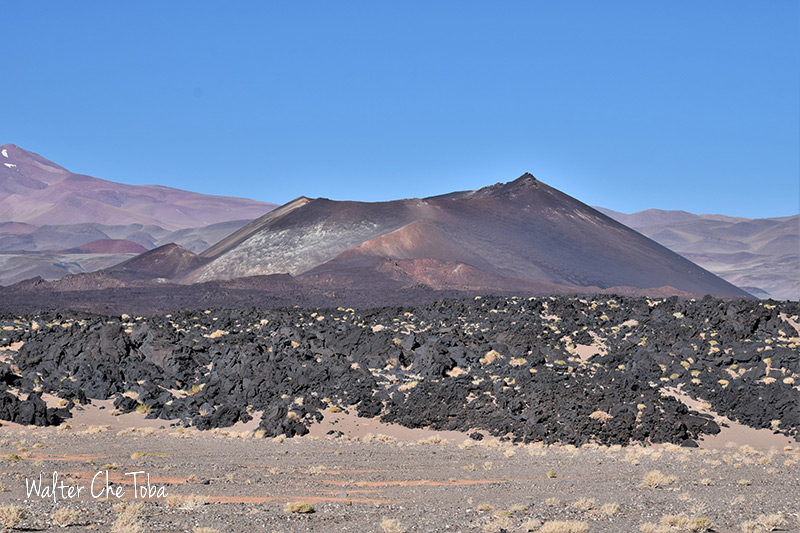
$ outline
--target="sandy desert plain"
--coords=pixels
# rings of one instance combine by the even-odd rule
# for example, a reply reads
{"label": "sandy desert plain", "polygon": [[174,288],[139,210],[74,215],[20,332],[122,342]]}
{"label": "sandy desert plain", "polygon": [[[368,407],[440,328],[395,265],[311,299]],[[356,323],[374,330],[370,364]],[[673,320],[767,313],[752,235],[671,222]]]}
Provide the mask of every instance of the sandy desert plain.
{"label": "sandy desert plain", "polygon": [[[515,444],[492,438],[476,441],[458,433],[407,429],[370,420],[361,422],[343,412],[329,416],[304,437],[264,439],[245,425],[205,432],[174,427],[133,414],[110,417],[111,406],[86,406],[71,423],[58,428],[25,427],[9,424],[0,429],[0,449],[3,455],[0,519],[5,527],[31,531],[173,531],[177,532],[290,531],[537,531],[546,532],[797,531],[800,487],[800,446],[765,430],[729,429],[695,449],[672,445],[622,446]],[[44,485],[52,486],[54,471],[66,489],[27,497],[28,484],[42,477]],[[69,498],[69,487],[85,487],[79,497]],[[329,427],[343,434],[326,435]],[[106,490],[106,472],[113,490]]]}

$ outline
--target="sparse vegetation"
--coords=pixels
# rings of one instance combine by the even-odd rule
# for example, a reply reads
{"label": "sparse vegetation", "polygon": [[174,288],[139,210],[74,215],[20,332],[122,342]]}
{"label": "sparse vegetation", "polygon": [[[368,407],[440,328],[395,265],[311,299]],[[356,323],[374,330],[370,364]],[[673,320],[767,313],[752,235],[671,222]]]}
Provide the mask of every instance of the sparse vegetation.
{"label": "sparse vegetation", "polygon": [[601,506],[600,511],[607,516],[611,516],[615,515],[620,512],[621,508],[619,504],[615,503],[606,503]]}
{"label": "sparse vegetation", "polygon": [[671,528],[681,529],[685,529],[688,524],[688,518],[684,516],[680,515],[673,515],[665,515],[659,520],[660,525],[667,526]]}
{"label": "sparse vegetation", "polygon": [[483,526],[482,531],[485,533],[501,533],[506,531],[511,525],[511,521],[506,517],[497,517],[492,520],[488,522]]}
{"label": "sparse vegetation", "polygon": [[597,508],[597,503],[595,499],[591,498],[581,498],[573,503],[573,507],[578,510],[583,511],[593,510]]}
{"label": "sparse vegetation", "polygon": [[201,495],[195,494],[191,494],[182,497],[180,501],[179,508],[186,510],[195,510],[203,506],[207,503],[206,497]]}
{"label": "sparse vegetation", "polygon": [[140,452],[136,452],[132,454],[131,454],[130,458],[135,460],[140,458],[147,457],[168,457],[169,455],[170,454],[160,453]]}
{"label": "sparse vegetation", "polygon": [[59,526],[64,527],[77,524],[78,519],[80,515],[79,511],[75,509],[66,507],[62,507],[55,510],[51,515],[51,519],[53,523]]}
{"label": "sparse vegetation", "polygon": [[401,523],[398,519],[383,519],[380,524],[381,529],[385,533],[405,533],[407,530]]}
{"label": "sparse vegetation", "polygon": [[589,530],[589,525],[585,523],[577,521],[551,521],[549,522],[545,522],[540,529],[538,533],[587,533]]}
{"label": "sparse vegetation", "polygon": [[609,413],[602,411],[598,410],[591,413],[590,416],[591,419],[603,422],[605,422],[613,418]]}
{"label": "sparse vegetation", "polygon": [[740,526],[740,530],[744,533],[758,533],[764,530],[759,523],[755,521],[749,520],[744,522]]}
{"label": "sparse vegetation", "polygon": [[302,502],[290,502],[285,505],[284,511],[288,513],[294,513],[305,514],[314,513],[315,511],[311,504]]}
{"label": "sparse vegetation", "polygon": [[767,531],[772,531],[780,529],[785,523],[785,518],[780,514],[762,514],[757,517],[757,522]]}
{"label": "sparse vegetation", "polygon": [[690,518],[687,527],[688,531],[695,533],[701,533],[711,531],[713,527],[711,520],[707,518]]}
{"label": "sparse vegetation", "polygon": [[148,414],[153,410],[151,406],[142,403],[137,406],[135,410],[136,413],[147,415]]}
{"label": "sparse vegetation", "polygon": [[27,510],[18,505],[4,505],[0,507],[0,524],[6,529],[13,529],[20,525],[26,518],[28,514]]}
{"label": "sparse vegetation", "polygon": [[141,517],[144,509],[144,505],[140,503],[126,503],[122,502],[114,505],[114,509],[118,511],[118,516],[111,528],[110,533],[144,533],[145,529]]}
{"label": "sparse vegetation", "polygon": [[674,476],[667,476],[657,469],[649,472],[644,476],[643,485],[652,488],[656,488],[670,485],[676,482],[677,478]]}
{"label": "sparse vegetation", "polygon": [[538,519],[529,519],[523,523],[522,526],[523,531],[529,532],[533,532],[539,529],[542,524]]}

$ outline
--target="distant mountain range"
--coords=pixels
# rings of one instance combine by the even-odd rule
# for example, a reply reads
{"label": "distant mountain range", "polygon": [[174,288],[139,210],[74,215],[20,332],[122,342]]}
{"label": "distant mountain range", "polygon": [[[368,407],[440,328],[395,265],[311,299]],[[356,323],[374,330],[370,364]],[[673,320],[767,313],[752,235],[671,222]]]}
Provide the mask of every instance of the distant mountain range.
{"label": "distant mountain range", "polygon": [[632,214],[625,214],[599,207],[599,211],[649,237],[715,274],[761,298],[800,300],[800,215],[776,218],[752,219],[719,215],[697,215],[683,211],[666,211],[651,209]]}
{"label": "distant mountain range", "polygon": [[118,263],[146,249],[172,242],[200,252],[253,219],[273,209],[277,205],[245,199],[206,195],[155,185],[132,186],[72,173],[47,159],[12,144],[0,145],[0,286],[39,276],[46,279],[57,279],[68,274],[98,270]]}
{"label": "distant mountain range", "polygon": [[[35,277],[56,280],[68,274],[99,271],[84,278],[72,276],[49,287],[53,290],[149,283],[188,284],[237,280],[279,274],[288,274],[298,283],[326,290],[371,287],[386,291],[424,286],[437,290],[549,293],[615,291],[625,294],[747,296],[746,292],[653,241],[675,248],[693,243],[705,251],[701,262],[711,254],[726,254],[730,249],[702,248],[703,238],[716,243],[727,230],[729,242],[736,243],[735,234],[765,268],[770,260],[769,249],[785,258],[786,275],[791,274],[792,254],[783,253],[781,242],[791,242],[793,219],[796,239],[797,217],[761,221],[677,212],[649,211],[630,215],[592,208],[526,174],[512,182],[428,198],[374,203],[335,201],[302,197],[282,206],[232,198],[203,195],[155,186],[129,186],[69,173],[66,169],[13,145],[3,145],[0,152],[0,220],[0,286]],[[769,264],[774,271],[769,284],[748,284],[751,293],[778,297],[786,287],[780,276],[782,267]],[[780,231],[784,241],[766,240],[768,232]],[[762,232],[744,230],[743,222],[762,228]],[[736,274],[757,281],[755,270]],[[695,251],[675,250],[692,259]],[[702,228],[713,228],[716,233],[703,236]],[[616,221],[631,225],[652,240]],[[721,262],[705,261],[718,268]]]}

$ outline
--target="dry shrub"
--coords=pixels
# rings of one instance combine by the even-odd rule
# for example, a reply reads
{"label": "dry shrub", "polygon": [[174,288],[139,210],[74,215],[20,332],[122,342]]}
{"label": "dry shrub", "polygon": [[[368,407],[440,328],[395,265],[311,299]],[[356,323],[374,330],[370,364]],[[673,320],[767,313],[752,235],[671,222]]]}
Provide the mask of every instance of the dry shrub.
{"label": "dry shrub", "polygon": [[507,531],[508,528],[511,527],[511,521],[506,517],[500,517],[488,522],[483,526],[482,530],[486,533],[499,533]]}
{"label": "dry shrub", "polygon": [[612,516],[618,513],[621,509],[620,505],[616,503],[607,503],[601,506],[600,511],[604,514],[608,516]]}
{"label": "dry shrub", "polygon": [[110,533],[144,533],[145,529],[140,517],[144,508],[143,504],[139,503],[126,504],[121,502],[113,507],[120,513],[116,520],[112,525]]}
{"label": "dry shrub", "polygon": [[95,434],[107,431],[109,430],[111,426],[109,425],[91,425],[93,426],[89,426],[86,430],[81,433],[85,434]]}
{"label": "dry shrub", "polygon": [[175,494],[168,494],[165,499],[165,504],[169,507],[177,507],[181,504],[182,500],[182,496]]}
{"label": "dry shrub", "polygon": [[664,515],[659,521],[661,525],[679,529],[685,529],[687,526],[689,521],[687,517],[679,515]]}
{"label": "dry shrub", "polygon": [[687,526],[687,530],[694,533],[701,533],[711,531],[713,527],[711,520],[707,518],[691,518]]}
{"label": "dry shrub", "polygon": [[193,533],[221,533],[217,529],[209,527],[198,527],[200,526],[192,528]]}
{"label": "dry shrub", "polygon": [[592,510],[597,508],[597,503],[595,499],[591,498],[581,498],[573,503],[573,507],[581,511],[585,511]]}
{"label": "dry shrub", "polygon": [[762,514],[757,517],[757,521],[762,527],[768,531],[772,531],[776,530],[780,528],[784,525],[785,521],[784,517],[780,514],[772,514],[768,515]]}
{"label": "dry shrub", "polygon": [[740,530],[744,533],[757,533],[763,531],[762,527],[758,522],[754,521],[744,521],[740,526]]}
{"label": "dry shrub", "polygon": [[480,364],[489,364],[499,359],[500,360],[504,359],[504,356],[503,356],[495,350],[493,349],[486,353],[485,357],[480,359]]}
{"label": "dry shrub", "polygon": [[590,530],[588,524],[577,521],[551,521],[544,524],[539,531],[539,533],[586,533]]}
{"label": "dry shrub", "polygon": [[380,526],[384,533],[405,533],[407,530],[401,523],[398,519],[382,519]]}
{"label": "dry shrub", "polygon": [[0,507],[0,525],[7,529],[11,529],[15,528],[23,522],[27,516],[27,511],[22,507],[18,505],[4,505]]}
{"label": "dry shrub", "polygon": [[120,515],[112,525],[110,533],[145,533],[144,525],[140,519],[126,515]]}
{"label": "dry shrub", "polygon": [[593,412],[589,415],[591,419],[599,421],[604,422],[613,418],[613,416],[608,413],[603,411],[598,410]]}
{"label": "dry shrub", "polygon": [[285,505],[284,511],[288,513],[298,513],[303,514],[314,513],[315,511],[311,504],[302,502],[290,502]]}
{"label": "dry shrub", "polygon": [[522,524],[522,530],[528,532],[532,532],[537,531],[542,524],[538,519],[530,519]]}
{"label": "dry shrub", "polygon": [[51,518],[54,524],[62,527],[66,527],[77,523],[79,516],[79,512],[78,510],[66,507],[56,509],[51,515]]}
{"label": "dry shrub", "polygon": [[647,473],[644,477],[643,481],[643,485],[652,488],[656,488],[673,484],[678,479],[674,476],[670,476],[664,475],[660,470],[654,470]]}
{"label": "dry shrub", "polygon": [[427,444],[446,444],[449,442],[442,438],[437,434],[422,439],[418,439],[417,443],[422,445]]}
{"label": "dry shrub", "polygon": [[184,510],[195,510],[203,506],[207,503],[206,497],[196,494],[191,494],[182,497],[180,503],[180,508]]}

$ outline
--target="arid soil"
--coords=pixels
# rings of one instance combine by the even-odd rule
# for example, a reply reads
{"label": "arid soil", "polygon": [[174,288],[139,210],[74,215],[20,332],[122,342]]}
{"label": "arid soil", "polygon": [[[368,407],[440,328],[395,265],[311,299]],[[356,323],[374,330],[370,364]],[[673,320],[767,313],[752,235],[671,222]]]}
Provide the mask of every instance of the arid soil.
{"label": "arid soil", "polygon": [[800,529],[800,445],[798,441],[800,310],[794,302],[657,299],[600,296],[527,298],[486,297],[441,301],[414,308],[193,310],[147,317],[93,315],[70,312],[0,317],[0,526],[45,531],[69,524],[72,531],[177,531],[199,533],[249,531],[508,531],[567,532],[790,531]]}
{"label": "arid soil", "polygon": [[[581,531],[604,532],[653,531],[740,531],[750,521],[754,532],[770,530],[756,524],[780,525],[782,531],[800,531],[800,448],[794,446],[757,448],[732,442],[719,448],[682,448],[673,445],[621,447],[517,445],[488,438],[478,442],[450,433],[447,441],[427,430],[407,431],[395,437],[365,433],[343,423],[344,436],[308,436],[291,439],[258,439],[246,428],[205,432],[174,427],[154,428],[119,420],[117,425],[86,425],[102,413],[95,410],[89,417],[78,416],[70,427],[42,428],[8,425],[0,429],[0,482],[0,520],[12,504],[28,512],[17,528],[33,531],[202,531],[203,526],[220,532],[271,531],[429,531]],[[50,486],[55,471],[65,486],[84,487],[79,498],[26,495],[26,485],[41,478]],[[139,491],[150,474],[150,491],[163,491],[151,498],[135,498],[131,472],[136,472]],[[54,512],[66,508],[78,511],[65,522],[74,524],[63,530],[53,522]],[[315,513],[287,513],[287,503],[310,503]],[[104,494],[106,471],[114,491],[121,487],[125,494]],[[572,529],[549,529],[558,521],[576,521]]]}

